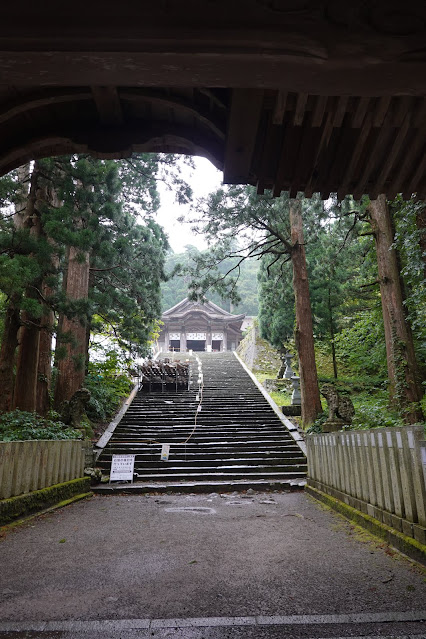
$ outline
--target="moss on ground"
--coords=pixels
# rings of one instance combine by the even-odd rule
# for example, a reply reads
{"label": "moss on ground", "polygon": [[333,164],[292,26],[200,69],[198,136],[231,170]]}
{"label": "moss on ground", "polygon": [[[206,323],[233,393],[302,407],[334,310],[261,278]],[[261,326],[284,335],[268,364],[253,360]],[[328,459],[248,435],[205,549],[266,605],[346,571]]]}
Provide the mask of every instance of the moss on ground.
{"label": "moss on ground", "polygon": [[0,501],[0,525],[5,525],[15,520],[32,514],[69,499],[77,495],[90,493],[90,477],[85,477],[58,484],[25,494],[16,496],[6,499]]}

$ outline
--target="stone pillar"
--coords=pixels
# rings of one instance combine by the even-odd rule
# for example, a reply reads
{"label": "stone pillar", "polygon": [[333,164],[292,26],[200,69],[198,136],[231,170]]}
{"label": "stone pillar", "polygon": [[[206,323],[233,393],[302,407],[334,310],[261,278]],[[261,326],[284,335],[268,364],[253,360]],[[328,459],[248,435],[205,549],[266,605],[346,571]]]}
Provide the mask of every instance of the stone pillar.
{"label": "stone pillar", "polygon": [[186,332],[184,327],[183,327],[180,334],[180,352],[186,352]]}
{"label": "stone pillar", "polygon": [[222,351],[227,351],[227,331],[225,327],[223,330]]}

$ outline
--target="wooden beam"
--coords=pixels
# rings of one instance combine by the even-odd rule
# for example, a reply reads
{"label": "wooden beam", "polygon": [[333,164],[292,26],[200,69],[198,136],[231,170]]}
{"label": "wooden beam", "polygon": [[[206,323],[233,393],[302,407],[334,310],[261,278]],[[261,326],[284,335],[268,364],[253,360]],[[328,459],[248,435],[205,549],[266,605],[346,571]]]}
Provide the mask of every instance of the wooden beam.
{"label": "wooden beam", "polygon": [[272,121],[274,125],[282,125],[285,116],[287,101],[288,92],[278,91],[277,94],[274,108]]}
{"label": "wooden beam", "polygon": [[[423,152],[422,157],[418,165],[416,170],[409,183],[408,188],[404,189],[403,195],[405,199],[411,198],[412,194],[418,191],[418,187],[420,186],[422,178],[423,178],[426,170],[426,152]],[[422,197],[421,193],[419,197]]]}
{"label": "wooden beam", "polygon": [[378,101],[374,112],[373,127],[380,127],[383,123],[386,115],[389,109],[391,104],[392,98],[391,96],[382,96]]}
{"label": "wooden beam", "polygon": [[92,86],[91,89],[92,93],[100,118],[101,124],[105,126],[121,126],[123,123],[123,115],[119,96],[116,87],[110,86]]}
{"label": "wooden beam", "polygon": [[420,153],[425,144],[426,134],[426,98],[419,105],[417,112],[412,118],[413,128],[411,134],[411,139],[407,140],[406,147],[407,151],[403,161],[400,162],[399,167],[395,175],[390,189],[386,195],[392,200],[397,194],[403,190],[408,175],[412,175],[414,171],[413,166],[417,166],[420,161]]}
{"label": "wooden beam", "polygon": [[375,141],[375,142],[369,150],[369,157],[367,161],[363,172],[353,194],[356,200],[360,199],[365,192],[365,188],[368,183],[375,166],[379,165],[383,156],[388,143],[394,129],[390,126],[392,114],[391,110],[389,110]]}
{"label": "wooden beam", "polygon": [[335,128],[341,127],[343,122],[344,117],[346,113],[349,100],[349,96],[342,96],[338,98],[336,107],[334,113],[334,117],[332,125]]}
{"label": "wooden beam", "polygon": [[255,146],[259,122],[263,105],[264,91],[255,89],[233,89],[228,125],[228,132],[225,149],[224,174],[224,184],[243,184],[249,182],[253,153]]}
{"label": "wooden beam", "polygon": [[316,150],[321,131],[319,127],[312,127],[313,112],[311,117],[305,118],[305,122],[302,128],[302,135],[297,156],[294,162],[294,168],[292,180],[293,187],[291,197],[298,192],[304,191],[307,180],[311,173],[310,170],[315,157]]}
{"label": "wooden beam", "polygon": [[76,89],[67,87],[56,89],[48,89],[25,95],[16,100],[12,103],[7,103],[1,107],[0,116],[0,124],[4,123],[20,115],[31,116],[31,111],[46,107],[75,102],[86,102],[91,100],[91,93],[89,89]]}
{"label": "wooden beam", "polygon": [[328,100],[328,96],[317,96],[315,100],[315,105],[313,111],[312,120],[312,124],[311,122],[312,127],[321,127],[323,121],[324,115]]}
{"label": "wooden beam", "polygon": [[410,125],[410,113],[407,113],[403,126],[400,128],[392,144],[392,147],[386,157],[378,177],[376,181],[376,185],[372,191],[371,194],[372,199],[376,199],[382,193],[387,193],[384,189],[386,182],[391,171],[404,143],[405,143]]}
{"label": "wooden beam", "polygon": [[310,198],[316,189],[318,174],[318,160],[328,146],[331,135],[333,131],[333,125],[335,114],[331,112],[329,112],[322,130],[321,138],[317,146],[315,156],[305,190],[305,196]]}
{"label": "wooden beam", "polygon": [[278,164],[273,192],[273,197],[279,197],[283,189],[284,191],[284,183],[287,164],[286,160],[288,155],[288,146],[290,137],[289,132],[293,127],[289,124],[284,127],[284,132],[283,136]]}
{"label": "wooden beam", "polygon": [[346,169],[340,186],[338,189],[338,195],[339,199],[343,199],[347,193],[350,184],[354,178],[354,173],[358,164],[372,127],[373,115],[368,113],[364,126],[360,130],[358,138],[353,151],[351,159]]}
{"label": "wooden beam", "polygon": [[360,128],[363,123],[370,104],[370,97],[362,97],[358,99],[357,106],[354,113],[352,118],[351,125],[354,128]]}
{"label": "wooden beam", "polygon": [[120,90],[120,95],[123,102],[129,102],[137,105],[144,104],[152,110],[159,106],[165,109],[173,109],[178,113],[185,114],[185,117],[192,118],[200,124],[204,125],[208,128],[220,139],[225,139],[225,120],[223,110],[217,107],[215,112],[212,113],[211,108],[206,108],[187,98],[174,92],[165,93],[156,89],[146,89],[124,88]]}
{"label": "wooden beam", "polygon": [[301,126],[305,115],[305,109],[308,98],[308,93],[298,93],[297,98],[293,122],[294,126]]}

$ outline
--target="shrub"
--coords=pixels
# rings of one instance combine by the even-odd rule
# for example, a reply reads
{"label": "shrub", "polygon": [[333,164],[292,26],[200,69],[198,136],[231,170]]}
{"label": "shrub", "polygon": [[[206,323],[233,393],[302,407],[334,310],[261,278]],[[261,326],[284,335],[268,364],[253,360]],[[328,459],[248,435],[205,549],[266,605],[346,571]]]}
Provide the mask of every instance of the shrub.
{"label": "shrub", "polygon": [[85,382],[85,386],[91,393],[91,397],[86,410],[87,415],[89,419],[95,422],[103,422],[109,419],[115,412],[120,405],[122,399],[128,395],[133,385],[131,378],[121,369],[121,365],[118,353],[114,351],[109,351],[106,355],[105,362],[89,363],[89,373],[86,377]]}
{"label": "shrub", "polygon": [[[78,430],[72,429],[59,420],[44,418],[36,414],[16,409],[13,411],[0,415],[0,441],[46,440],[81,439],[83,434]],[[56,418],[56,415],[51,416]]]}

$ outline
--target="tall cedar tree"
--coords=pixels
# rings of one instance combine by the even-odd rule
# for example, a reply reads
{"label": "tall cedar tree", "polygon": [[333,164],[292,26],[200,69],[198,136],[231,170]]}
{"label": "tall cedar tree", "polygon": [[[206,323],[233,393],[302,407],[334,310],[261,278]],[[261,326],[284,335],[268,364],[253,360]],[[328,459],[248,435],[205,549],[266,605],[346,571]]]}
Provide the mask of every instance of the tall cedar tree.
{"label": "tall cedar tree", "polygon": [[398,253],[394,244],[395,236],[392,217],[384,195],[380,195],[377,199],[371,202],[368,209],[376,245],[379,281],[385,330],[387,361],[391,395],[396,405],[408,423],[413,423],[424,420],[420,406],[421,393],[416,359],[411,329],[406,316],[400,266],[398,260]]}
{"label": "tall cedar tree", "polygon": [[[135,217],[142,203],[149,214],[157,208],[156,187],[156,164],[149,159],[146,167],[141,159],[120,166],[117,162],[101,162],[85,157],[66,162],[62,161],[57,181],[61,206],[46,213],[45,225],[50,237],[58,244],[67,246],[64,264],[63,291],[56,304],[60,308],[57,356],[58,379],[55,391],[55,406],[58,407],[82,385],[86,372],[89,328],[106,327],[126,346],[134,345],[139,353],[145,352],[160,313],[160,282],[164,275],[163,267],[167,241],[160,227],[149,216],[143,224],[137,224]],[[134,167],[140,168],[135,180]]]}
{"label": "tall cedar tree", "polygon": [[[236,290],[241,264],[249,257],[261,258],[266,255],[271,256],[270,266],[291,261],[293,268],[293,284],[296,301],[296,341],[299,358],[302,396],[302,419],[305,426],[311,424],[322,410],[318,384],[313,343],[312,321],[303,234],[300,199],[289,200],[287,194],[275,199],[265,196],[258,196],[251,187],[231,187],[227,189],[220,189],[199,204],[199,218],[192,221],[197,232],[204,233],[213,244],[208,254],[195,256],[195,267],[190,271],[193,278],[191,295],[195,298],[202,296],[210,289],[239,300]],[[232,266],[224,274],[218,267],[229,258],[233,258]]]}
{"label": "tall cedar tree", "polygon": [[102,330],[107,326],[128,347],[135,344],[137,353],[146,352],[147,342],[157,327],[160,314],[160,282],[164,277],[164,255],[169,246],[162,229],[149,217],[160,205],[156,188],[160,164],[167,168],[167,176],[181,202],[190,196],[190,188],[180,177],[178,164],[169,156],[141,156],[124,163],[98,161],[85,157],[57,158],[34,163],[31,179],[31,190],[28,194],[28,175],[23,182],[19,172],[0,181],[0,198],[3,206],[16,204],[15,215],[4,208],[0,229],[0,289],[6,298],[4,332],[0,354],[0,379],[6,392],[2,394],[1,410],[11,410],[13,399],[13,370],[19,326],[30,329],[34,341],[30,355],[38,365],[23,366],[30,349],[19,348],[15,405],[44,413],[48,407],[53,316],[57,318],[57,360],[60,380],[56,398],[57,407],[82,384],[87,356],[87,328],[102,316]]}
{"label": "tall cedar tree", "polygon": [[[0,410],[9,411],[13,406],[29,410],[35,410],[37,367],[37,360],[39,348],[39,326],[44,306],[40,296],[39,285],[51,262],[51,248],[40,230],[39,181],[39,163],[34,163],[33,171],[29,166],[22,167],[11,176],[5,178],[12,180],[9,184],[9,201],[15,205],[15,212],[13,216],[5,210],[1,219],[0,239],[1,247],[0,272],[0,289],[6,297],[6,318],[0,354],[0,372],[3,390]],[[14,370],[16,349],[19,345],[16,365],[18,378],[24,381],[18,387],[14,380]]]}

